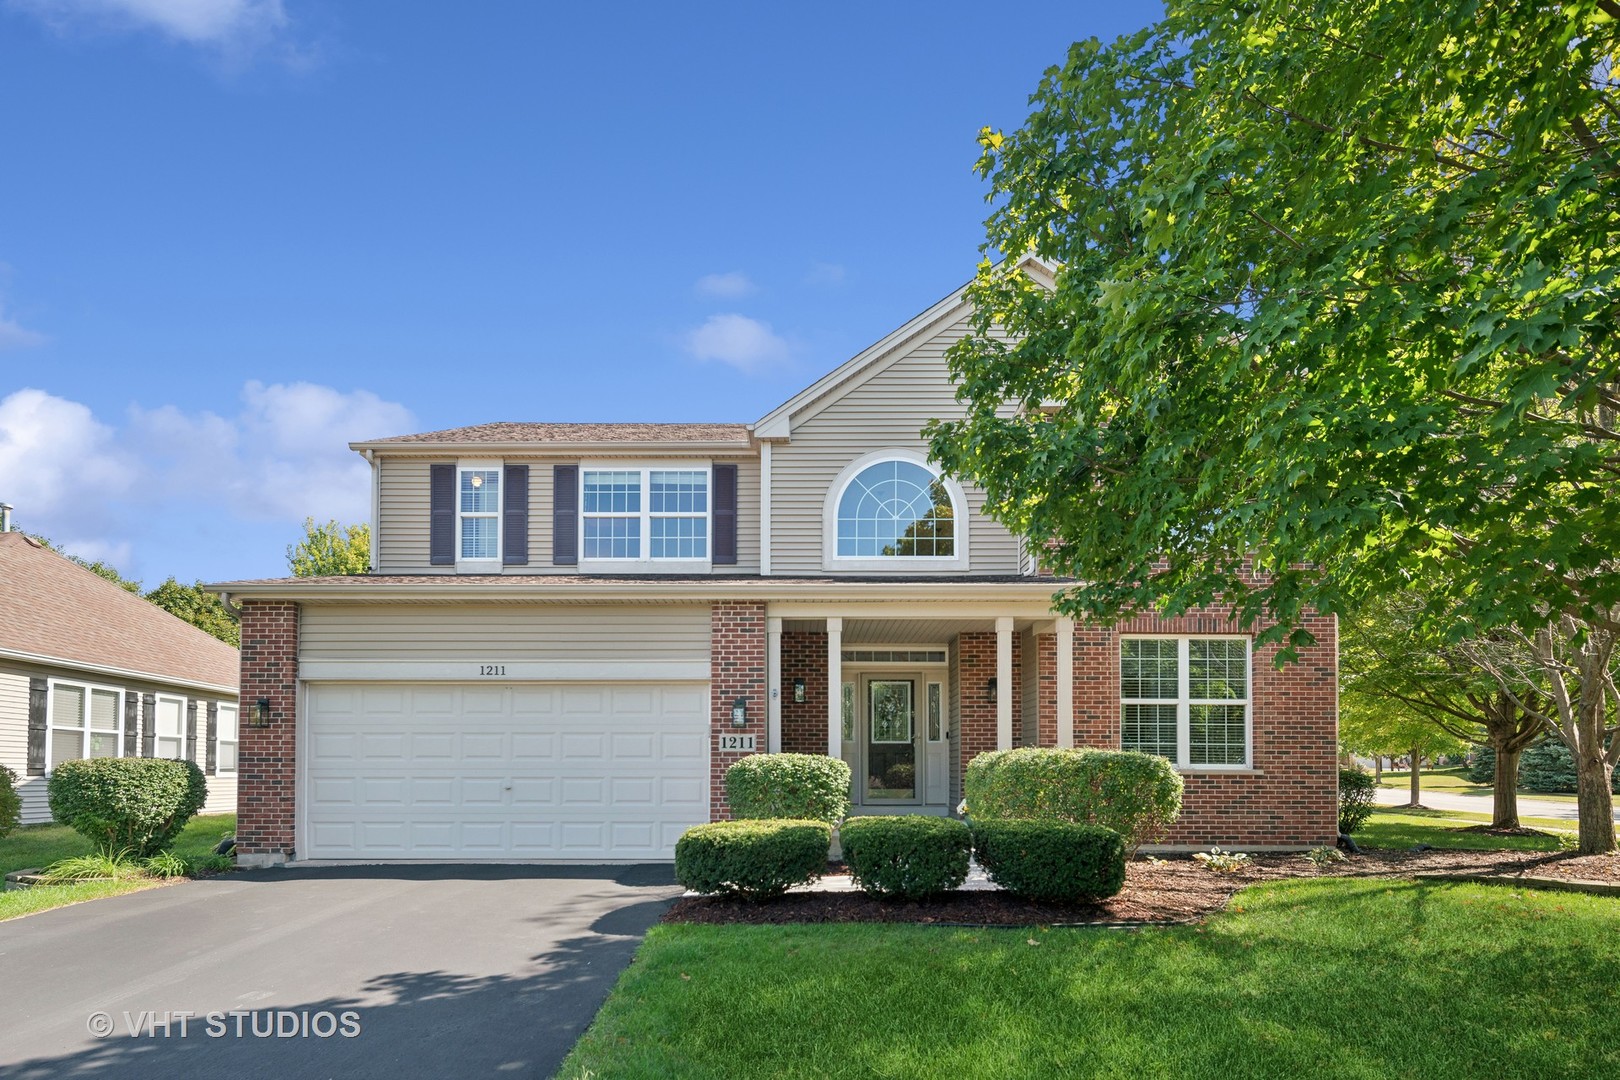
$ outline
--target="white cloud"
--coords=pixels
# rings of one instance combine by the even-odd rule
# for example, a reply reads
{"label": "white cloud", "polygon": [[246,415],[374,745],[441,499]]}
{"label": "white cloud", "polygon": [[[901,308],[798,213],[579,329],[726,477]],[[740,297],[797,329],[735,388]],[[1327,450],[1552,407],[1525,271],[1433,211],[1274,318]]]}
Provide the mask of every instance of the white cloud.
{"label": "white cloud", "polygon": [[65,542],[70,538],[89,539],[116,529],[119,516],[111,502],[127,494],[140,472],[133,458],[118,443],[115,430],[97,420],[86,406],[27,387],[0,400],[0,500],[15,505],[18,525]]}
{"label": "white cloud", "polygon": [[40,345],[47,340],[44,335],[21,326],[15,320],[6,317],[3,310],[0,310],[0,351],[16,348],[23,348]]}
{"label": "white cloud", "polygon": [[822,262],[813,262],[804,279],[806,284],[822,286],[835,286],[843,283],[846,276],[846,269],[842,265]]}
{"label": "white cloud", "polygon": [[687,351],[699,361],[717,361],[747,372],[788,361],[793,350],[786,340],[774,333],[768,324],[740,314],[728,313],[710,316],[701,326],[689,332],[685,342]]}
{"label": "white cloud", "polygon": [[28,12],[58,31],[87,28],[117,31],[138,30],[155,31],[172,40],[240,57],[283,38],[291,27],[282,0],[8,0],[11,7]]}
{"label": "white cloud", "polygon": [[698,280],[694,287],[698,294],[714,298],[733,299],[749,295],[757,291],[757,285],[747,276],[739,271],[706,275]]}

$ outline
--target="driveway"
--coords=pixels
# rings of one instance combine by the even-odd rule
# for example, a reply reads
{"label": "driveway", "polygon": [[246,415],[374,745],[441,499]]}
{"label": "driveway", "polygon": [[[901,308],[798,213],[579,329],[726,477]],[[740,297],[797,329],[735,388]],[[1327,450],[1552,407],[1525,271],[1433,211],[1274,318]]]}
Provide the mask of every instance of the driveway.
{"label": "driveway", "polygon": [[9,1078],[116,1077],[544,1077],[551,1076],[596,1012],[648,928],[680,890],[668,866],[428,866],[303,868],[249,872],[101,900],[0,923],[0,968],[7,976],[0,1002],[0,1074]]}

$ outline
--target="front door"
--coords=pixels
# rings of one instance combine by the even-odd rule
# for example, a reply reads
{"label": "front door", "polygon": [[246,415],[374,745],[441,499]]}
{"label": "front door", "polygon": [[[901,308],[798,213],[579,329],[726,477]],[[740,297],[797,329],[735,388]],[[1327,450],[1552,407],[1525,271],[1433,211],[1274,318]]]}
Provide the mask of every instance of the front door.
{"label": "front door", "polygon": [[859,730],[861,770],[856,775],[862,804],[915,803],[922,801],[919,766],[920,734],[917,721],[919,689],[923,682],[915,676],[870,675],[863,678]]}

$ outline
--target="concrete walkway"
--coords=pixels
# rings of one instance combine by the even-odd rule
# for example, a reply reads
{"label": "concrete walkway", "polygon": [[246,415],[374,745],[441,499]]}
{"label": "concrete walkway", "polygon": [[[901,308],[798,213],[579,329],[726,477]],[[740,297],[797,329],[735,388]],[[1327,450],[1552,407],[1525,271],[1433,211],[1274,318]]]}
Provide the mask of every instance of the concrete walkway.
{"label": "concrete walkway", "polygon": [[[1452,791],[1424,790],[1421,796],[1422,805],[1431,809],[1459,812],[1481,813],[1488,815],[1492,813],[1492,796],[1490,792],[1476,793],[1464,793]],[[1517,800],[1520,817],[1535,817],[1574,822],[1578,817],[1576,804],[1535,798],[1521,794]],[[1409,801],[1409,790],[1404,786],[1398,789],[1378,788],[1376,794],[1378,805],[1389,807],[1406,806]],[[1615,820],[1620,823],[1620,808],[1615,811]]]}

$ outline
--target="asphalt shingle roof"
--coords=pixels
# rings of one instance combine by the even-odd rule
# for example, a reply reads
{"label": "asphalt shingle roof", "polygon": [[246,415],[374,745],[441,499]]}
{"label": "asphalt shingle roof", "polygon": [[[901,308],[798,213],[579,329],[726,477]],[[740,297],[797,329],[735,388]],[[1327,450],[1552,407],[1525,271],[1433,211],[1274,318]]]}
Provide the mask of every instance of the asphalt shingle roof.
{"label": "asphalt shingle roof", "polygon": [[585,443],[693,442],[734,442],[741,448],[750,444],[749,425],[716,423],[535,423],[497,422],[438,431],[367,440],[366,445],[428,443],[527,443],[550,444]]}

